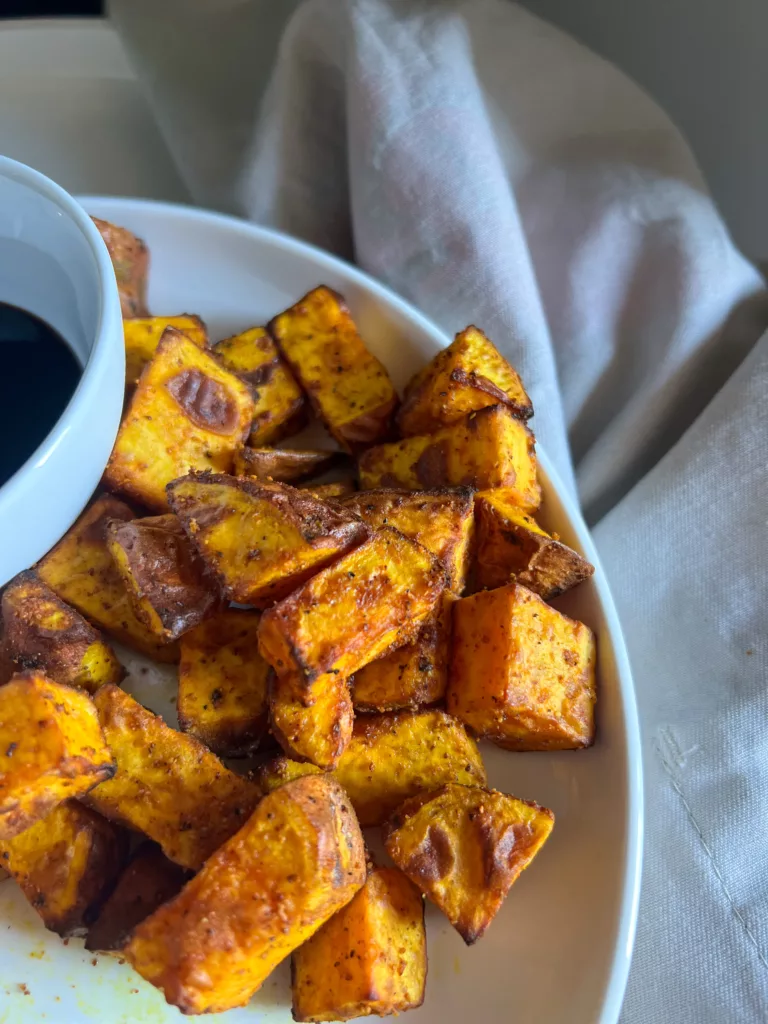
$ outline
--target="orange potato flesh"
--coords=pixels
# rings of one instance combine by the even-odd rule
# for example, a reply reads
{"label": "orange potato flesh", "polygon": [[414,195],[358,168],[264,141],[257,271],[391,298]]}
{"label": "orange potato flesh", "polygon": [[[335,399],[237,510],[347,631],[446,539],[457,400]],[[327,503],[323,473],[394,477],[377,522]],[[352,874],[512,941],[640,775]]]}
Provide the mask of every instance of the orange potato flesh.
{"label": "orange potato flesh", "polygon": [[123,324],[126,361],[126,383],[130,386],[135,385],[148,362],[153,358],[162,335],[167,328],[174,328],[182,333],[200,348],[206,348],[208,344],[208,335],[205,323],[198,316],[187,314],[164,317],[137,317],[124,319]]}
{"label": "orange potato flesh", "polygon": [[109,253],[115,273],[123,317],[147,316],[146,295],[149,254],[147,247],[142,241],[126,229],[94,217],[93,221],[100,233]]}
{"label": "orange potato flesh", "polygon": [[272,733],[289,756],[300,761],[307,760],[321,768],[328,769],[335,766],[351,738],[354,718],[348,683],[339,677],[310,687],[303,700],[296,696],[295,688],[289,677],[281,678],[273,675],[270,686],[270,719]]}
{"label": "orange potato flesh", "polygon": [[302,485],[302,489],[306,489],[318,499],[323,500],[342,498],[355,492],[356,488],[354,481],[350,480],[345,480],[319,484],[310,484]]}

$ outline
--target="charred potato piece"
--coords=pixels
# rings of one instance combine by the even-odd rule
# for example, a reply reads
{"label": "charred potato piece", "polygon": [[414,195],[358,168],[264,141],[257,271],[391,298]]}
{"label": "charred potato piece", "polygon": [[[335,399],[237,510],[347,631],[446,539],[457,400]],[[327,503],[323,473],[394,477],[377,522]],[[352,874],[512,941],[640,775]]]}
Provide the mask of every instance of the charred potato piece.
{"label": "charred potato piece", "polygon": [[334,451],[243,447],[236,453],[233,471],[236,475],[250,477],[260,481],[272,481],[292,483],[325,473],[344,459],[343,453]]}
{"label": "charred potato piece", "polygon": [[66,937],[82,928],[88,915],[98,904],[114,883],[123,865],[128,847],[128,836],[122,829],[75,801],[66,801],[22,833],[10,839],[0,840],[0,862],[15,880],[48,929]]}
{"label": "charred potato piece", "polygon": [[102,684],[121,681],[124,672],[113,650],[99,634],[79,613],[64,602],[32,571],[24,571],[7,585],[2,598],[2,616],[4,643],[8,659],[15,670],[36,669],[63,683],[93,692]]}
{"label": "charred potato piece", "polygon": [[80,796],[114,774],[115,767],[112,755],[106,745],[94,706],[89,696],[82,691],[52,681],[40,673],[19,673],[0,689],[0,839],[9,839],[29,828],[66,799]]}
{"label": "charred potato piece", "polygon": [[371,870],[364,886],[351,901],[294,953],[292,969],[293,1015],[295,1021],[344,1021],[363,1016],[397,1014],[421,1005],[424,998],[427,968],[426,940],[423,899],[419,891],[401,871],[388,867],[376,867]]}
{"label": "charred potato piece", "polygon": [[130,387],[136,384],[144,369],[154,356],[161,337],[167,328],[173,328],[183,333],[200,348],[208,348],[208,333],[205,323],[197,315],[183,314],[178,316],[160,317],[136,317],[124,319],[123,324],[126,359],[126,382]]}
{"label": "charred potato piece", "polygon": [[94,699],[105,736],[117,763],[114,777],[89,793],[88,803],[106,817],[141,832],[158,843],[169,858],[181,866],[195,870],[247,820],[261,794],[255,785],[225,768],[218,758],[194,738],[174,730],[115,685],[100,688]]}
{"label": "charred potato piece", "polygon": [[143,978],[161,988],[168,1002],[187,1013],[218,1012],[246,1004],[277,964],[309,938],[361,888],[366,876],[364,842],[346,796],[335,782],[323,775],[299,779],[264,797],[242,829],[217,851],[175,899],[163,906],[137,927],[123,954]]}
{"label": "charred potato piece", "polygon": [[107,546],[107,526],[110,521],[130,521],[136,515],[126,504],[108,495],[102,495],[87,509],[65,536],[37,565],[38,576],[63,600],[74,607],[86,618],[121,642],[163,662],[175,661],[179,651],[175,645],[161,642],[136,616],[130,597]]}
{"label": "charred potato piece", "polygon": [[443,563],[448,574],[448,586],[457,594],[461,593],[466,582],[470,553],[470,544],[474,530],[474,509],[471,489],[425,491],[369,490],[353,494],[342,501],[343,506],[353,511],[375,530],[388,525],[420,543]]}
{"label": "charred potato piece", "polygon": [[415,638],[421,623],[432,611],[444,586],[445,578],[441,567],[425,548],[386,526],[359,547],[316,575],[301,587],[263,615],[259,629],[261,653],[280,675],[293,675],[298,686],[331,681],[335,677],[347,678],[395,644],[406,643]]}
{"label": "charred potato piece", "polygon": [[310,484],[304,485],[302,489],[306,489],[315,497],[321,500],[325,500],[341,498],[354,493],[356,489],[354,481],[350,480],[345,480],[319,484]]}
{"label": "charred potato piece", "polygon": [[93,221],[99,231],[108,251],[115,273],[123,317],[142,317],[147,315],[146,292],[149,261],[149,252],[144,242],[126,229],[94,217]]}
{"label": "charred potato piece", "polygon": [[263,608],[288,594],[311,576],[365,540],[369,531],[353,513],[327,505],[306,492],[288,486],[223,475],[191,475],[175,481],[168,487],[169,502],[204,560],[214,573],[230,600]]}
{"label": "charred potato piece", "polygon": [[517,582],[548,600],[587,579],[594,573],[594,566],[555,536],[551,536],[507,496],[506,489],[478,493],[475,500],[477,535],[475,559],[475,589],[493,589]]}
{"label": "charred potato piece", "polygon": [[544,807],[491,790],[448,783],[434,792],[420,794],[404,802],[384,827],[385,848],[395,863],[444,913],[469,946],[481,937],[500,908],[512,885],[536,855],[549,836],[554,824],[554,814]]}
{"label": "charred potato piece", "polygon": [[273,674],[270,684],[270,720],[272,733],[289,756],[300,761],[307,760],[325,770],[335,766],[351,739],[354,717],[348,682],[338,676],[309,688],[302,701],[297,695],[289,677],[280,678]]}
{"label": "charred potato piece", "polygon": [[533,413],[532,404],[517,373],[486,336],[473,325],[456,335],[451,345],[436,355],[432,360],[407,386],[404,399],[398,415],[398,425],[403,437],[431,433],[485,407],[500,404],[506,405],[514,415],[521,419],[528,419]]}
{"label": "charred potato piece", "polygon": [[168,514],[126,522],[118,520],[109,525],[107,545],[132,600],[137,617],[156,635],[167,640],[175,639],[224,607],[225,602],[218,583],[208,572],[206,566],[175,515]]}
{"label": "charred potato piece", "polygon": [[177,711],[181,730],[195,737],[220,756],[233,758],[249,756],[257,749],[268,727],[268,709],[267,690],[270,667],[258,653],[258,613],[230,608],[185,634],[181,641]]}
{"label": "charred potato piece", "polygon": [[579,748],[591,745],[594,739],[595,671],[595,642],[591,629],[545,604],[541,598],[517,584],[482,592],[458,601],[454,606],[452,653],[447,702],[448,710],[478,734],[509,750],[546,750]]}
{"label": "charred potato piece", "polygon": [[353,453],[392,436],[392,420],[398,404],[398,398],[385,367],[365,347],[343,298],[327,287],[321,286],[306,294],[298,303],[269,322],[269,329],[300,383],[307,393],[315,411],[331,434],[345,451]]}
{"label": "charred potato piece", "polygon": [[169,482],[192,470],[226,472],[232,468],[235,452],[247,434],[253,413],[253,400],[248,386],[234,374],[224,369],[211,353],[200,349],[181,332],[169,327],[164,333],[154,356],[141,376],[121,426],[105,472],[105,480],[109,486],[160,512],[168,511],[165,489]]}
{"label": "charred potato piece", "polygon": [[409,490],[465,486],[476,489],[507,488],[510,497],[525,509],[533,511],[540,505],[541,496],[536,472],[535,441],[531,431],[504,406],[497,405],[472,414],[467,418],[428,435],[421,435],[369,449],[358,459],[361,490],[380,488],[401,488]]}
{"label": "charred potato piece", "polygon": [[274,341],[263,327],[254,327],[240,334],[218,342],[213,350],[224,366],[245,380],[251,387],[254,399],[253,417],[248,440],[249,444],[256,446],[268,445],[299,432],[307,422],[308,414],[306,399],[287,364],[280,355]]}
{"label": "charred potato piece", "polygon": [[177,895],[190,876],[188,872],[168,860],[156,844],[144,841],[134,852],[130,860],[88,931],[85,946],[86,950],[104,952],[120,950],[128,940],[135,927],[163,904]]}

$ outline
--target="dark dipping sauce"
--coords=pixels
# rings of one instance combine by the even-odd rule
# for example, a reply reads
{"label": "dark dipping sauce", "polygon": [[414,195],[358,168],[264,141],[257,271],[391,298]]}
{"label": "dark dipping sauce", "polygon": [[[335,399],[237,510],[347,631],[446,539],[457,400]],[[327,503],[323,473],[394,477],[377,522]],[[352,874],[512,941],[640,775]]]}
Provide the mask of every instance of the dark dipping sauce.
{"label": "dark dipping sauce", "polygon": [[72,396],[81,376],[82,370],[73,352],[61,336],[41,319],[17,307],[0,302],[0,487],[18,470],[44,440],[58,420]]}

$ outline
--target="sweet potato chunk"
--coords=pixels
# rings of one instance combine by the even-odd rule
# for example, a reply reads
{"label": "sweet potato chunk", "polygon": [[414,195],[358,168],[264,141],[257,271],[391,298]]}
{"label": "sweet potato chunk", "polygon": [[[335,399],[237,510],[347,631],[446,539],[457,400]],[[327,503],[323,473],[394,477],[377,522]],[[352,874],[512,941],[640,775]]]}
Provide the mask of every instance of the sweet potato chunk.
{"label": "sweet potato chunk", "polygon": [[445,577],[440,565],[427,550],[396,531],[385,527],[356,549],[317,575],[263,615],[259,629],[261,653],[280,675],[293,675],[299,687],[336,677],[347,678],[398,642],[405,643],[415,638],[421,623],[433,609],[444,585]]}
{"label": "sweet potato chunk", "polygon": [[474,522],[474,509],[471,489],[465,489],[415,492],[392,490],[368,490],[351,495],[342,501],[343,506],[355,512],[375,530],[388,525],[420,543],[443,563],[448,574],[448,586],[457,594],[461,593],[466,581]]}
{"label": "sweet potato chunk", "polygon": [[329,470],[345,458],[342,453],[334,451],[243,447],[236,453],[233,471],[235,475],[250,477],[262,481],[272,481],[293,483],[313,476],[317,476]]}
{"label": "sweet potato chunk", "polygon": [[141,976],[163,990],[167,1000],[185,1013],[218,1012],[246,1004],[272,970],[352,898],[366,878],[364,843],[347,798],[339,786],[324,775],[298,779],[264,798],[242,829],[217,851],[175,899],[166,904],[136,928],[124,954]]}
{"label": "sweet potato chunk", "polygon": [[491,589],[517,582],[548,600],[590,577],[595,568],[578,553],[544,530],[516,504],[510,500],[505,489],[477,493],[475,501],[477,529],[475,576],[475,587]]}
{"label": "sweet potato chunk", "polygon": [[280,355],[274,341],[263,327],[254,327],[240,334],[218,342],[213,350],[224,366],[236,373],[250,385],[254,399],[254,410],[248,442],[255,446],[272,444],[301,430],[308,419],[306,399],[284,359]]}
{"label": "sweet potato chunk", "polygon": [[273,674],[270,685],[270,719],[272,733],[289,756],[300,761],[306,760],[324,769],[333,768],[351,739],[354,717],[348,682],[338,676],[311,686],[304,696],[304,700],[299,699],[289,677],[278,677]]}
{"label": "sweet potato chunk", "polygon": [[364,345],[349,311],[341,296],[324,285],[311,291],[292,307],[271,320],[269,329],[309,398],[317,414],[342,448],[351,453],[392,437],[392,420],[398,404],[398,398],[385,368]]}
{"label": "sweet potato chunk", "polygon": [[500,404],[506,405],[514,415],[521,419],[528,419],[533,413],[532,404],[517,373],[486,336],[473,325],[456,335],[451,345],[437,354],[427,366],[415,376],[406,388],[405,396],[398,415],[398,424],[403,437],[431,433],[485,407]]}
{"label": "sweet potato chunk", "polygon": [[192,470],[227,472],[232,468],[234,454],[249,431],[253,409],[253,401],[248,385],[223,367],[208,351],[201,350],[181,332],[170,328],[164,332],[154,356],[142,374],[120,428],[104,475],[108,485],[159,512],[167,511],[165,488],[170,481]]}
{"label": "sweet potato chunk", "polygon": [[175,481],[168,488],[169,502],[206,563],[213,571],[231,600],[263,608],[289,593],[311,576],[363,541],[370,531],[352,513],[326,505],[307,492],[287,486],[222,475],[191,475]]}
{"label": "sweet potato chunk", "polygon": [[418,794],[401,805],[384,828],[385,848],[396,864],[444,913],[469,946],[480,938],[500,908],[511,886],[536,855],[554,827],[554,815],[550,810],[496,791],[448,783],[435,792]]}
{"label": "sweet potato chunk", "polygon": [[589,746],[594,739],[595,671],[595,643],[591,629],[546,605],[541,598],[517,584],[482,592],[458,601],[454,606],[452,655],[447,698],[448,710],[478,734],[509,750],[569,749]]}
{"label": "sweet potato chunk", "polygon": [[124,672],[113,650],[99,634],[79,613],[64,602],[32,571],[24,571],[7,585],[2,598],[3,637],[7,656],[14,670],[36,669],[60,682],[93,692],[104,683],[119,682]]}
{"label": "sweet potato chunk", "polygon": [[119,520],[109,524],[108,531],[108,548],[132,600],[137,615],[154,634],[168,640],[175,639],[224,607],[225,602],[218,583],[209,572],[175,514],[126,521]]}
{"label": "sweet potato chunk", "polygon": [[255,775],[256,782],[264,793],[270,793],[289,782],[307,775],[323,774],[323,770],[308,762],[299,762],[284,756],[278,756],[264,763],[256,770]]}
{"label": "sweet potato chunk", "polygon": [[504,406],[497,405],[472,414],[467,418],[428,435],[420,435],[370,449],[361,456],[359,462],[360,484],[363,490],[378,488],[402,488],[410,490],[464,486],[480,489],[504,487],[520,506],[528,510],[536,510],[542,498],[537,480],[534,438],[529,429]]}
{"label": "sweet potato chunk", "polygon": [[426,938],[423,900],[419,891],[401,871],[388,867],[378,867],[371,870],[364,886],[351,901],[294,953],[292,974],[293,1016],[295,1021],[344,1021],[363,1016],[396,1014],[420,1006],[423,1002],[427,969]]}
{"label": "sweet potato chunk", "polygon": [[82,691],[52,681],[41,674],[27,672],[18,674],[0,689],[0,839],[10,839],[34,824],[66,799],[79,796],[114,774],[115,765],[104,738],[94,706],[89,696]]}
{"label": "sweet potato chunk", "polygon": [[226,769],[216,756],[194,738],[172,729],[117,686],[111,685],[100,688],[94,699],[105,736],[117,763],[115,777],[93,790],[88,799],[89,804],[107,817],[142,832],[158,843],[169,858],[182,866],[195,870],[246,821],[261,794],[254,784]]}
{"label": "sweet potato chunk", "polygon": [[108,549],[106,532],[108,523],[115,520],[130,521],[136,515],[126,504],[108,495],[102,495],[86,510],[64,537],[37,566],[38,576],[63,600],[74,607],[91,622],[125,644],[163,662],[175,661],[179,653],[176,645],[164,643],[138,620],[128,593]]}
{"label": "sweet potato chunk", "polygon": [[343,480],[321,484],[313,484],[303,485],[302,489],[308,490],[312,495],[321,500],[337,499],[354,493],[356,489],[354,481],[350,480]]}
{"label": "sweet potato chunk", "polygon": [[47,928],[63,936],[71,935],[82,927],[86,917],[113,885],[122,867],[128,847],[128,836],[122,829],[75,801],[65,801],[22,833],[10,839],[0,840],[0,862],[16,880],[27,899],[40,916]]}
{"label": "sweet potato chunk", "polygon": [[167,328],[173,328],[181,332],[200,348],[206,348],[208,344],[208,334],[205,323],[197,315],[183,314],[178,316],[160,317],[138,317],[126,319],[123,322],[126,362],[126,383],[130,386],[135,385],[148,362],[153,358],[162,335]]}
{"label": "sweet potato chunk", "polygon": [[135,927],[163,904],[177,895],[190,876],[188,872],[166,858],[159,847],[151,842],[144,842],[135,850],[112,892],[104,903],[97,917],[88,930],[85,948],[92,951],[109,951],[120,950],[128,940]]}
{"label": "sweet potato chunk", "polygon": [[109,253],[115,273],[123,317],[147,316],[146,293],[149,260],[149,252],[144,242],[126,229],[94,217],[92,219],[100,233]]}

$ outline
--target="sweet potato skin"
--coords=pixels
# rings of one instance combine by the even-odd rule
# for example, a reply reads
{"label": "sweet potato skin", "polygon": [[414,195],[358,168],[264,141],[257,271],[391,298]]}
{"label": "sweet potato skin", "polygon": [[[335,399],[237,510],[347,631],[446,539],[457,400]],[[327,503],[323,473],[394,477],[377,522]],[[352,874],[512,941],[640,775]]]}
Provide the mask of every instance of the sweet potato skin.
{"label": "sweet potato skin", "polygon": [[424,904],[420,892],[401,871],[388,867],[376,867],[370,871],[363,887],[351,901],[294,953],[292,965],[293,1020],[312,1022],[346,1020],[368,1015],[387,1016],[418,1007],[423,1003],[427,968]]}
{"label": "sweet potato skin", "polygon": [[505,748],[515,750],[574,749],[591,745],[594,739],[595,671],[595,641],[590,629],[547,605],[536,594],[514,584],[491,591],[483,591],[459,601],[454,605],[452,653],[447,700],[448,710],[478,734]]}
{"label": "sweet potato skin", "polygon": [[249,384],[254,398],[254,408],[248,443],[254,446],[269,445],[299,432],[307,422],[308,412],[306,399],[284,359],[280,355],[274,341],[264,327],[255,327],[217,343],[212,350],[225,366]]}
{"label": "sweet potato skin", "polygon": [[298,779],[264,798],[242,829],[214,854],[181,893],[137,927],[123,954],[144,978],[162,989],[168,1002],[187,1013],[217,1012],[245,1004],[277,965],[349,901],[365,881],[365,854],[361,833],[343,790],[330,779],[321,775]]}
{"label": "sweet potato skin", "polygon": [[13,838],[0,840],[0,863],[12,875],[47,928],[63,936],[74,934],[84,927],[86,917],[98,904],[117,878],[127,854],[128,835],[120,828],[74,800],[68,800],[55,808],[44,818]]}
{"label": "sweet potato skin", "polygon": [[341,452],[317,450],[244,447],[236,453],[233,471],[235,475],[251,477],[257,480],[294,483],[312,476],[317,476],[331,469],[345,458]]}
{"label": "sweet potato skin", "polygon": [[25,571],[16,576],[4,589],[0,607],[3,629],[3,643],[13,671],[28,669],[38,670],[62,683],[93,692],[102,684],[121,681],[124,671],[113,650],[99,634],[78,612],[63,601],[32,571]]}
{"label": "sweet potato skin", "polygon": [[191,475],[175,480],[168,488],[169,503],[178,515],[189,537],[232,601],[264,608],[292,591],[308,578],[366,539],[370,531],[353,514],[320,501],[307,492],[288,486],[223,475]]}
{"label": "sweet potato skin", "polygon": [[403,803],[384,827],[385,848],[396,864],[445,914],[468,945],[480,938],[500,908],[512,884],[533,859],[549,836],[555,817],[549,809],[492,790],[449,784],[431,793],[423,793]]}
{"label": "sweet potato skin", "polygon": [[403,403],[398,414],[398,426],[403,437],[431,433],[443,426],[453,423],[482,408],[503,403],[519,419],[528,419],[533,413],[532,404],[517,373],[484,334],[473,325],[456,335],[451,345],[439,353],[407,386]]}
{"label": "sweet potato skin", "polygon": [[206,326],[200,317],[190,314],[182,314],[177,316],[161,317],[133,317],[124,319],[123,323],[126,358],[126,384],[130,387],[135,385],[148,362],[153,358],[162,335],[167,328],[173,328],[181,332],[200,348],[208,348],[208,334]]}
{"label": "sweet potato skin", "polygon": [[222,612],[184,635],[180,642],[179,685],[177,707],[180,729],[195,737],[221,757],[245,757],[255,752],[268,728],[267,684],[270,667],[259,655],[257,629],[259,618],[257,613],[233,608]]}
{"label": "sweet potato skin", "polygon": [[345,451],[352,453],[392,436],[392,420],[398,405],[397,395],[385,368],[365,347],[343,298],[326,286],[319,286],[269,323],[268,328],[305,391],[315,411],[331,434]]}
{"label": "sweet potato skin", "polygon": [[301,700],[296,693],[297,689],[289,677],[280,678],[273,673],[270,680],[270,724],[272,732],[289,757],[301,761],[307,760],[323,769],[329,769],[335,766],[351,738],[354,718],[353,708],[348,683],[339,677],[324,681],[305,692]]}
{"label": "sweet potato skin", "polygon": [[254,401],[246,383],[227,370],[207,351],[201,350],[181,332],[169,328],[164,332],[153,358],[142,373],[121,426],[105,472],[105,480],[109,486],[158,512],[168,511],[165,489],[168,483],[191,470],[230,472],[235,454],[250,429]]}
{"label": "sweet potato skin", "polygon": [[113,758],[106,745],[92,701],[83,691],[54,682],[40,673],[27,672],[16,675],[0,689],[0,839],[10,839],[33,825],[66,799],[82,796],[90,789],[114,774],[115,768]]}
{"label": "sweet potato skin", "polygon": [[541,494],[536,474],[535,439],[529,429],[504,406],[497,405],[483,409],[432,434],[415,436],[369,449],[359,457],[360,489],[391,488],[413,490],[466,486],[476,489],[506,488],[522,508],[533,511],[540,505]]}
{"label": "sweet potato skin", "polygon": [[87,802],[106,817],[138,830],[158,843],[167,857],[183,867],[195,870],[245,822],[261,795],[255,784],[227,770],[217,757],[192,737],[174,730],[115,685],[100,688],[94,699],[103,730],[116,761],[117,769],[112,779],[93,790]]}
{"label": "sweet potato skin", "polygon": [[148,315],[146,300],[147,277],[149,266],[149,252],[144,242],[124,228],[94,217],[93,221],[100,233],[109,253],[115,273],[123,317],[142,317]]}
{"label": "sweet potato skin", "polygon": [[85,618],[118,640],[162,662],[173,662],[179,657],[176,645],[163,642],[138,620],[128,593],[107,546],[107,527],[112,520],[127,521],[136,518],[133,510],[123,502],[109,495],[102,495],[85,511],[64,537],[37,565],[38,576],[64,601],[78,610]]}

